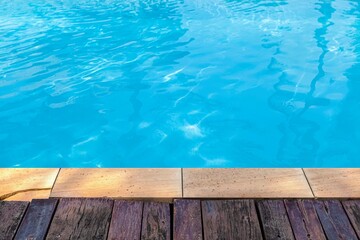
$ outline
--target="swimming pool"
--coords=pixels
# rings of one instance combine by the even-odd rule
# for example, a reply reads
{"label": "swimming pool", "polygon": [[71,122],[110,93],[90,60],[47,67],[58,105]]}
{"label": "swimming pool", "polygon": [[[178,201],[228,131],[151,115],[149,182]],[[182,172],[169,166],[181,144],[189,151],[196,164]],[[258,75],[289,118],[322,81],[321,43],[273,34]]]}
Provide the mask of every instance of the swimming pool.
{"label": "swimming pool", "polygon": [[284,1],[184,0],[128,0],[124,1],[66,0],[0,0],[0,134],[0,167],[360,167],[360,5],[358,1],[334,0]]}

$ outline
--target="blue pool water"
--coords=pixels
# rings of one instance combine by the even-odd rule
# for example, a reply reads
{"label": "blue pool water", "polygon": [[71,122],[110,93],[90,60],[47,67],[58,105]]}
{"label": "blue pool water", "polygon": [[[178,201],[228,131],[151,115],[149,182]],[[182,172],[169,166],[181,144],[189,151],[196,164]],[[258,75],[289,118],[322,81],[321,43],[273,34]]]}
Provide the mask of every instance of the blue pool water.
{"label": "blue pool water", "polygon": [[360,167],[360,3],[356,0],[259,1],[213,0],[75,0],[0,0],[0,167],[289,167]]}

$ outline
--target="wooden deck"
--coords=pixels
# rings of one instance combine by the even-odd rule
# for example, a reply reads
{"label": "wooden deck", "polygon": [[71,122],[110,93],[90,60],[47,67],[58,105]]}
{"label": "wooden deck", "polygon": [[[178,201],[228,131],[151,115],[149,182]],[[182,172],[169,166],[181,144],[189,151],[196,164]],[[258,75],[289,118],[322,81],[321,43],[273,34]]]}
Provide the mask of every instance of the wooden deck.
{"label": "wooden deck", "polygon": [[32,200],[31,202],[7,201],[0,202],[0,239],[8,240],[13,239],[19,240],[64,239],[97,239],[122,239],[126,240],[139,239],[176,239],[180,240],[215,239],[233,240],[240,239],[295,239],[299,240],[314,239],[341,239],[350,240],[360,238],[360,200],[315,200],[311,199],[301,200],[251,200],[247,199],[235,200],[195,200],[181,199],[175,200],[173,204],[168,203],[114,200],[103,198],[63,198],[61,199],[52,199]]}

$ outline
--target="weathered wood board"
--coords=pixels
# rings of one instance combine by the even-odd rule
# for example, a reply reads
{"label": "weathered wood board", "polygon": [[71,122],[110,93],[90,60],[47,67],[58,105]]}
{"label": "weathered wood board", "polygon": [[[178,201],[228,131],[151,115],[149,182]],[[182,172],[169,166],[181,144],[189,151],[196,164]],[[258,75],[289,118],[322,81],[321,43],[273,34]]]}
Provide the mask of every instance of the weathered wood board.
{"label": "weathered wood board", "polygon": [[143,202],[127,201],[120,200],[114,202],[113,212],[112,213],[112,217],[108,237],[109,240],[139,240],[141,235],[141,227],[143,207]]}
{"label": "weathered wood board", "polygon": [[282,200],[263,200],[258,202],[259,212],[264,232],[265,239],[280,239],[293,240],[294,238],[289,220],[287,216],[286,210],[284,204]]}
{"label": "weathered wood board", "polygon": [[204,231],[204,240],[221,239],[241,240],[245,239],[250,240],[257,240],[262,239],[262,236],[258,218],[256,212],[255,204],[253,200],[211,200],[207,201],[202,201],[203,227]]}
{"label": "weathered wood board", "polygon": [[199,240],[203,239],[202,232],[201,204],[200,200],[188,200],[178,199],[174,201],[174,219],[173,236],[174,240]]}
{"label": "weathered wood board", "polygon": [[107,238],[108,229],[110,224],[111,212],[112,214],[113,201],[108,199],[98,199],[76,198],[64,198],[59,200],[58,206],[54,216],[46,239],[52,240],[55,239],[81,239],[85,240],[94,239],[99,240]]}
{"label": "weathered wood board", "polygon": [[145,202],[143,212],[142,226],[141,239],[144,240],[170,240],[171,235],[170,218],[171,220],[170,213],[170,205],[167,203]]}
{"label": "weathered wood board", "polygon": [[343,201],[343,205],[348,217],[349,218],[356,233],[360,240],[360,200],[349,200],[347,201]]}
{"label": "weathered wood board", "polygon": [[338,200],[326,200],[322,201],[318,200],[319,201],[315,201],[315,207],[321,223],[323,227],[324,231],[326,235],[329,240],[353,240],[358,239],[345,212],[341,204]]}
{"label": "weathered wood board", "polygon": [[0,201],[0,239],[3,240],[13,239],[22,219],[28,205],[28,202],[23,202],[15,201],[11,202],[7,201]]}
{"label": "weathered wood board", "polygon": [[313,204],[313,200],[284,200],[285,205],[295,238],[298,240],[326,240],[326,237],[324,233],[320,222]]}
{"label": "weathered wood board", "polygon": [[18,230],[15,237],[15,240],[25,240],[23,239],[40,240],[45,239],[46,234],[49,226],[57,204],[57,199],[36,199],[31,202],[29,206]]}

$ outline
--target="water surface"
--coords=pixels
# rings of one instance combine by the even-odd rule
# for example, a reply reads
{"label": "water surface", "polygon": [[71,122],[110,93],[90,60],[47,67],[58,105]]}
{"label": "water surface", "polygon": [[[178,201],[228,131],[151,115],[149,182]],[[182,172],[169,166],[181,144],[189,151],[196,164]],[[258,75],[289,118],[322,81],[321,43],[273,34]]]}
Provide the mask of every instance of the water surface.
{"label": "water surface", "polygon": [[124,1],[68,0],[0,0],[0,167],[322,167],[360,167],[360,2],[353,0],[264,1],[208,0],[128,0]]}

